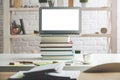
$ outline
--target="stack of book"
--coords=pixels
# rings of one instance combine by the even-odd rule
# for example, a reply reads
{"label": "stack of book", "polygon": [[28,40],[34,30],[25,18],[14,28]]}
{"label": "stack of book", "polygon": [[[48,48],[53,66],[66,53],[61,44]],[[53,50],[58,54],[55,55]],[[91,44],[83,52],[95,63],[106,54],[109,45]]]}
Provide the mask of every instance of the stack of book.
{"label": "stack of book", "polygon": [[42,59],[47,59],[51,60],[49,59],[56,60],[67,60],[72,59],[74,55],[72,49],[72,45],[73,45],[71,41],[70,41],[68,37],[48,37],[48,39],[44,37],[45,40],[42,39],[40,44],[41,50]]}

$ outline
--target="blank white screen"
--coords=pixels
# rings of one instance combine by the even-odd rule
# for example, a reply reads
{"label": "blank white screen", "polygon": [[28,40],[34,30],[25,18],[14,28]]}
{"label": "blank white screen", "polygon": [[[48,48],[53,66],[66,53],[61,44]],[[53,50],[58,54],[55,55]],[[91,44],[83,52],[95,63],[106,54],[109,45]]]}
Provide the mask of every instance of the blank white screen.
{"label": "blank white screen", "polygon": [[50,9],[46,10],[48,9],[43,9],[42,12],[42,30],[44,31],[45,30],[49,30],[49,31],[53,30],[57,31],[61,30],[59,31],[63,30],[62,31],[66,30],[64,31],[68,31],[73,30],[71,31],[76,30],[74,31],[79,30],[79,10],[77,9]]}

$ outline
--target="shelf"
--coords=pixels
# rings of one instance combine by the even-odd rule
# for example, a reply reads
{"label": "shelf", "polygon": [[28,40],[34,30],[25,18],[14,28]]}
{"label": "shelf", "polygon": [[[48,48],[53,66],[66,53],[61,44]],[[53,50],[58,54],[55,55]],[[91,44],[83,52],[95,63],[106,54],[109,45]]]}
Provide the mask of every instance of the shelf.
{"label": "shelf", "polygon": [[109,11],[113,10],[112,9],[108,7],[87,7],[85,8],[81,8],[81,10],[90,11],[95,11],[93,10],[97,11],[95,10],[100,11],[105,11],[103,10],[107,11],[105,10]]}
{"label": "shelf", "polygon": [[111,37],[111,34],[81,34],[81,37]]}
{"label": "shelf", "polygon": [[41,37],[38,35],[32,34],[34,35],[10,35],[10,37],[11,39],[16,38],[24,38],[37,37]]}
{"label": "shelf", "polygon": [[39,11],[39,8],[10,8],[10,11]]}
{"label": "shelf", "polygon": [[[111,8],[107,7],[88,7],[84,8],[81,8],[81,10],[93,11],[91,10],[95,11],[94,10],[96,11],[97,9],[98,11],[101,10],[106,10],[111,11]],[[10,8],[10,11],[39,11],[39,8]]]}

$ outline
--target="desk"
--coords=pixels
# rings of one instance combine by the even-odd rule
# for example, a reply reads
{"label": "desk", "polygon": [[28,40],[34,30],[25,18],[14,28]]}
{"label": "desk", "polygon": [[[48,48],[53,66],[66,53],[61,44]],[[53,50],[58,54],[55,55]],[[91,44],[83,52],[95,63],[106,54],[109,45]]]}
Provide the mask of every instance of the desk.
{"label": "desk", "polygon": [[10,67],[9,62],[12,62],[21,60],[34,61],[40,61],[41,55],[39,54],[0,54],[0,72],[16,72],[22,70],[28,70],[36,66],[32,65],[27,66],[29,65],[25,66],[27,65],[23,66],[11,66]]}
{"label": "desk", "polygon": [[91,57],[91,63],[89,64],[73,63],[71,65],[67,66],[64,67],[65,70],[78,70],[83,71],[91,67],[102,64],[114,62],[120,62],[120,54],[92,54]]}
{"label": "desk", "polygon": [[[10,72],[8,71],[13,72],[15,72],[23,70],[28,70],[36,66],[33,65],[18,66],[11,66],[10,67],[9,62],[13,61],[22,60],[37,61],[41,61],[41,55],[39,54],[0,54],[0,72]],[[74,64],[74,63],[68,66],[66,64],[66,67],[65,65],[63,69],[66,70],[78,70],[82,71],[89,68],[94,66],[97,65],[106,63],[115,62],[120,62],[120,54],[91,54],[91,63],[89,64],[84,65],[82,64]]]}

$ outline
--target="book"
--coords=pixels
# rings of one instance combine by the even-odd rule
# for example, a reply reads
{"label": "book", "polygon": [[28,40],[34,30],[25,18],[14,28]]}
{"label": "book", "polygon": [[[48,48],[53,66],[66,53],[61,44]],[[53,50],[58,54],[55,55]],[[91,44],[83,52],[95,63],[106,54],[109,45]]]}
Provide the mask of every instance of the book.
{"label": "book", "polygon": [[64,44],[60,43],[52,43],[54,44],[50,43],[52,44],[46,43],[42,44],[44,43],[40,44],[40,47],[72,47],[73,44],[69,43],[62,43]]}
{"label": "book", "polygon": [[72,55],[70,56],[42,56],[42,59],[45,60],[70,60],[74,58],[74,56]]}
{"label": "book", "polygon": [[72,42],[40,42],[40,44],[72,44]]}
{"label": "book", "polygon": [[24,26],[23,19],[20,19],[21,28],[23,32],[23,34],[26,34]]}
{"label": "book", "polygon": [[42,50],[41,55],[69,55],[67,56],[72,55],[73,55],[72,51],[43,51]]}
{"label": "book", "polygon": [[51,51],[56,50],[63,51],[68,50],[72,50],[72,47],[68,48],[70,47],[66,48],[61,48],[57,47],[59,48],[41,48],[40,47],[41,51]]}
{"label": "book", "polygon": [[72,48],[72,46],[39,46],[42,48]]}
{"label": "book", "polygon": [[66,36],[62,37],[51,36],[53,37],[41,37],[41,42],[70,42],[70,37]]}

